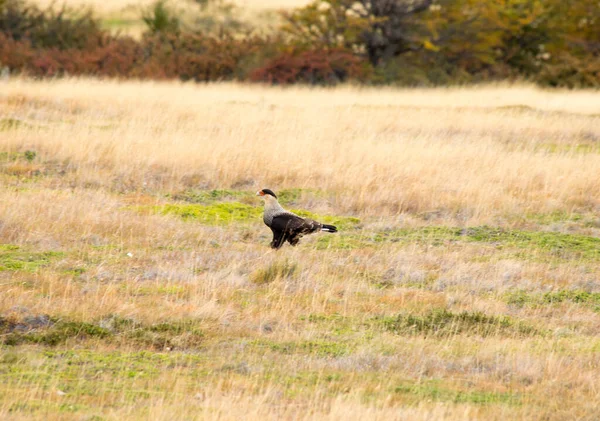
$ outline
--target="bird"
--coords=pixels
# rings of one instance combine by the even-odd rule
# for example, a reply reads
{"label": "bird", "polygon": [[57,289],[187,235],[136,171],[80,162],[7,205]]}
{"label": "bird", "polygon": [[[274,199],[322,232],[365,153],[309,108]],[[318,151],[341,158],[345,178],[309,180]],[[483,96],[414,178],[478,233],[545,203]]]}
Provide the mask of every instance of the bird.
{"label": "bird", "polygon": [[279,249],[286,241],[293,246],[297,245],[301,238],[305,235],[321,231],[332,233],[337,232],[337,228],[332,225],[323,224],[308,218],[304,218],[284,209],[279,203],[275,194],[271,189],[262,189],[255,195],[260,196],[264,199],[264,208],[263,221],[271,230],[273,234],[273,239],[269,246],[274,249]]}

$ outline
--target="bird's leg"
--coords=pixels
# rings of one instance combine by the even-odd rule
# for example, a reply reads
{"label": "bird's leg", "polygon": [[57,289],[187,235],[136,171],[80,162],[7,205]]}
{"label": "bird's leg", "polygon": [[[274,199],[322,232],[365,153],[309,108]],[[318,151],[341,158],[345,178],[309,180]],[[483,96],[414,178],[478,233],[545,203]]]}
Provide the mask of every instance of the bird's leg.
{"label": "bird's leg", "polygon": [[283,244],[285,240],[285,233],[284,235],[283,233],[279,235],[275,234],[271,243],[271,247],[274,249],[279,249]]}

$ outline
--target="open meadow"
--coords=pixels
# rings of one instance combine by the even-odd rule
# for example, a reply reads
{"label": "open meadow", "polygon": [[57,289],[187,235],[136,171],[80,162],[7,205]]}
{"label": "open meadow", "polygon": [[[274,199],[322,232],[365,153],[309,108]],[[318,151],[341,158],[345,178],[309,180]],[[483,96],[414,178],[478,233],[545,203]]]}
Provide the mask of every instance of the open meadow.
{"label": "open meadow", "polygon": [[[600,93],[592,91],[546,91],[523,85],[427,89],[357,88],[273,88],[255,85],[116,82],[81,79],[39,81],[15,78],[0,82],[0,418],[59,420],[213,419],[380,420],[596,420],[600,400]],[[339,233],[306,236],[297,247],[270,250],[271,233],[262,221],[262,202],[254,195],[261,187],[275,190],[285,206],[339,227]]]}

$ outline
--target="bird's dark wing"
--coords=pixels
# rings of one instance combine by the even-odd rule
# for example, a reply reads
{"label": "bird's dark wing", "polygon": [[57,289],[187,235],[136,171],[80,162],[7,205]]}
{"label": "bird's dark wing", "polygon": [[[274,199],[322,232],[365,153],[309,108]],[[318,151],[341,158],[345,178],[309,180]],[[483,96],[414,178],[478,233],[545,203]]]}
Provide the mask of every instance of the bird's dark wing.
{"label": "bird's dark wing", "polygon": [[305,225],[305,220],[298,216],[290,213],[286,213],[274,217],[271,223],[271,229],[288,232],[297,230],[301,228]]}
{"label": "bird's dark wing", "polygon": [[302,218],[290,213],[286,213],[273,218],[269,227],[273,233],[273,239],[271,243],[271,247],[277,249],[282,246],[286,239],[289,239],[297,229],[301,228],[304,222]]}
{"label": "bird's dark wing", "polygon": [[313,220],[307,218],[303,218],[290,213],[287,213],[274,217],[270,226],[274,236],[271,245],[274,248],[278,248],[287,240],[292,245],[296,245],[302,236],[312,233],[321,229],[321,224]]}

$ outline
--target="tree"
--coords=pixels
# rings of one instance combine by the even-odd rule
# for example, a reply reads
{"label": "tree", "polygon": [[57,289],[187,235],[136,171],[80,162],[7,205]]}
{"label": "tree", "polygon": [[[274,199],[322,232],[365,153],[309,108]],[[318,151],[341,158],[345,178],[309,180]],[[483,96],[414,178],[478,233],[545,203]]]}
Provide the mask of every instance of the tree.
{"label": "tree", "polygon": [[374,66],[393,57],[422,48],[422,38],[425,28],[417,17],[428,10],[435,0],[316,0],[307,6],[283,15],[286,21],[283,30],[301,43],[330,47],[341,47],[365,54]]}
{"label": "tree", "polygon": [[552,6],[552,18],[548,25],[553,35],[545,45],[545,65],[538,80],[545,84],[553,86],[586,87],[600,87],[600,3],[596,0],[574,0],[570,2],[565,2],[558,0],[547,0]]}
{"label": "tree", "polygon": [[484,71],[497,71],[501,68],[517,68],[521,71],[531,73],[536,71],[535,67],[541,47],[547,40],[549,35],[546,24],[548,9],[545,2],[538,0],[504,0],[490,1],[468,0],[440,0],[437,6],[426,17],[429,34],[427,45],[455,66],[465,70],[471,74]]}

